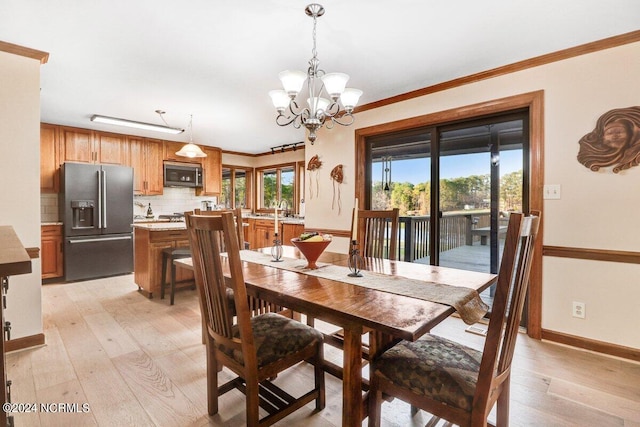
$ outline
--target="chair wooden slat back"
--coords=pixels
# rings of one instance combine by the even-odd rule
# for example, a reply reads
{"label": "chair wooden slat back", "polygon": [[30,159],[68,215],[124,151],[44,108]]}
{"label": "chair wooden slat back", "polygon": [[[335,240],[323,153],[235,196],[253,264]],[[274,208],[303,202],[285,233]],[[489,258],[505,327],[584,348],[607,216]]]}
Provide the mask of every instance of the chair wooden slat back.
{"label": "chair wooden slat back", "polygon": [[506,236],[504,250],[485,343],[483,353],[474,400],[474,408],[491,408],[501,393],[497,392],[509,378],[514,349],[527,290],[533,257],[532,255],[538,231],[540,218],[539,212],[532,215],[512,214],[509,223]]}
{"label": "chair wooden slat back", "polygon": [[[244,249],[244,232],[242,220],[242,208],[235,208],[237,209],[214,210],[210,211],[197,209],[194,209],[194,213],[197,215],[213,216],[217,216],[223,214],[221,213],[229,212],[234,215],[235,225],[235,230],[237,234],[239,243],[241,241],[240,249]],[[224,246],[222,246],[222,247],[224,251]]]}
{"label": "chair wooden slat back", "polygon": [[358,224],[352,224],[352,230],[354,226],[358,226],[358,242],[360,246],[360,254],[364,257],[384,258],[396,260],[399,217],[399,209],[395,208],[391,210],[358,210]]}
{"label": "chair wooden slat back", "polygon": [[[232,212],[225,212],[218,215],[205,215],[187,214],[186,218],[193,258],[193,263],[198,290],[200,294],[201,307],[207,329],[214,340],[216,346],[223,346],[245,352],[242,347],[255,355],[251,333],[249,308],[247,304],[247,294],[242,271],[237,234]],[[234,313],[228,304],[227,293],[227,286],[231,288],[234,294],[235,308],[235,314],[237,318],[237,326],[240,330],[240,338],[233,338],[234,326],[233,317]],[[231,274],[231,280],[225,282],[223,260],[220,255],[222,247],[228,248],[227,254],[228,264]]]}
{"label": "chair wooden slat back", "polygon": [[[246,395],[246,425],[250,427],[270,426],[314,400],[318,411],[325,407],[323,342],[321,333],[310,327],[276,313],[267,313],[250,317],[250,307],[244,278],[238,237],[232,212],[225,212],[218,215],[198,215],[189,213],[185,215],[192,253],[193,264],[204,324],[207,364],[207,406],[209,415],[217,415],[219,408],[219,396],[237,388]],[[297,365],[304,360],[314,364],[314,388],[296,398],[271,381],[278,373]],[[218,373],[224,366],[237,376],[218,386]],[[229,303],[227,287],[233,295],[233,304]],[[260,410],[261,406],[269,414],[261,418]],[[221,246],[226,248],[227,256],[221,257]]]}

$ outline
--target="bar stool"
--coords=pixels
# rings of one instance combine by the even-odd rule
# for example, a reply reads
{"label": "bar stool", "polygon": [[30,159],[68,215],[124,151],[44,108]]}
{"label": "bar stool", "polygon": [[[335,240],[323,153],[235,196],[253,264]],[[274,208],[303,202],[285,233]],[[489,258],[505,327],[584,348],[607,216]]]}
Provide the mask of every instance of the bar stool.
{"label": "bar stool", "polygon": [[161,299],[164,299],[165,293],[167,264],[169,261],[171,270],[170,291],[170,305],[174,305],[174,299],[176,284],[191,282],[195,285],[195,281],[192,279],[183,280],[177,283],[176,282],[176,268],[173,261],[177,259],[192,257],[190,248],[165,248],[162,252],[162,264],[161,287]]}

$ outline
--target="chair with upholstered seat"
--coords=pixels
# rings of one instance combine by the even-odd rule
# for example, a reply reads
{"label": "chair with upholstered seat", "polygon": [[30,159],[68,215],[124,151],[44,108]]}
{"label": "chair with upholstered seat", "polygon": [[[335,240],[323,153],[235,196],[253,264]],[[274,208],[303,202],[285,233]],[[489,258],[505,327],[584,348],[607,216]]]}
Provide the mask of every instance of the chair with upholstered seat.
{"label": "chair with upholstered seat", "polygon": [[[251,426],[266,426],[274,423],[315,399],[317,411],[325,407],[322,334],[314,329],[295,320],[273,313],[262,314],[252,317],[247,302],[247,291],[244,280],[238,240],[232,213],[223,213],[218,216],[187,214],[186,221],[193,257],[193,263],[203,319],[206,329],[208,413],[212,415],[218,412],[218,396],[236,388],[246,394],[246,425]],[[296,399],[272,383],[269,379],[302,361],[309,361],[314,365],[315,379],[313,389]],[[217,374],[223,365],[238,376],[219,387]],[[235,306],[236,323],[232,310],[227,303],[227,285],[232,289]],[[260,419],[259,406],[267,411],[268,415]],[[227,253],[226,257],[221,255],[221,238]],[[224,272],[227,263],[231,278],[225,279]]]}
{"label": "chair with upholstered seat", "polygon": [[414,342],[402,341],[372,361],[369,401],[369,426],[380,426],[382,395],[396,397],[430,413],[439,418],[460,426],[485,426],[488,422],[487,418],[493,406],[497,404],[497,426],[507,426],[509,421],[509,398],[511,363],[528,284],[534,246],[539,224],[539,214],[528,216],[512,214],[509,221],[495,295],[483,351],[479,351],[439,336],[428,334]]}
{"label": "chair with upholstered seat", "polygon": [[[390,210],[358,210],[358,220],[355,224],[352,220],[351,231],[352,236],[354,228],[358,228],[357,236],[361,256],[384,259],[396,260],[396,253],[398,236],[399,218],[399,209],[395,208]],[[341,329],[325,336],[325,342],[330,345],[342,349],[344,344],[344,331]],[[369,339],[364,341],[362,351],[363,359],[368,360],[370,351],[369,345],[371,338],[369,333]],[[367,329],[363,332],[368,333]]]}

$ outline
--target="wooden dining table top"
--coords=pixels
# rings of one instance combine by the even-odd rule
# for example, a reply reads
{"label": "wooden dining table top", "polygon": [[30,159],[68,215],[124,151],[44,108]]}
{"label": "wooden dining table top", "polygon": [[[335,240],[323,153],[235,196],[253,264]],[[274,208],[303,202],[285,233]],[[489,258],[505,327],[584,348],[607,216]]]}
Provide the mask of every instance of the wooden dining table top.
{"label": "wooden dining table top", "polygon": [[[296,272],[243,261],[243,272],[248,294],[255,297],[287,307],[340,326],[354,322],[366,327],[404,339],[415,340],[453,313],[454,309],[447,305],[342,282],[331,279],[304,274],[304,270]],[[470,288],[481,292],[495,282],[497,275],[422,264],[374,258],[363,258],[363,284],[368,272],[405,277],[411,279]],[[348,254],[324,252],[317,262],[344,266],[348,266]],[[283,246],[283,257],[301,259],[301,266],[305,266],[304,257],[295,247]],[[191,258],[173,261],[179,266],[192,269]],[[258,252],[269,253],[271,248],[261,248]]]}

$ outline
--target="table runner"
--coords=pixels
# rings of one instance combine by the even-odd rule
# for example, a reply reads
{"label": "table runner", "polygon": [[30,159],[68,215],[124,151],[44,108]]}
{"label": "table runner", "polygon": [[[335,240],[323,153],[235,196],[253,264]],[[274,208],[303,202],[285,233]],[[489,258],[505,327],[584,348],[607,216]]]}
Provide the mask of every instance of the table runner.
{"label": "table runner", "polygon": [[349,271],[348,267],[324,263],[317,263],[319,268],[314,270],[306,268],[307,263],[305,259],[282,258],[282,262],[271,262],[271,255],[249,250],[240,250],[241,260],[276,268],[303,273],[312,276],[339,281],[354,285],[443,304],[451,306],[457,311],[465,323],[472,324],[481,320],[488,310],[488,306],[481,300],[477,291],[469,288],[407,278],[400,276],[394,276],[363,270],[363,277],[348,277]]}

